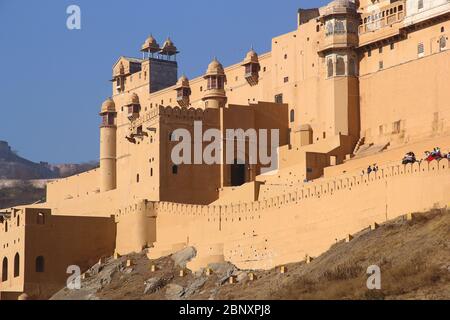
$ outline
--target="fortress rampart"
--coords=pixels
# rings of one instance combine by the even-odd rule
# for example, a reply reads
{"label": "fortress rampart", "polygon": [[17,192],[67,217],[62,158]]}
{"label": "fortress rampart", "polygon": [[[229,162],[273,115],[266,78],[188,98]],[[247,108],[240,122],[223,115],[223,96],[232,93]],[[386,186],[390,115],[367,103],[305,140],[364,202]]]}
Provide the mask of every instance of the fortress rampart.
{"label": "fortress rampart", "polygon": [[[448,0],[429,1],[419,13],[417,0],[377,1],[378,12],[373,12],[373,1],[336,0],[319,9],[300,10],[298,29],[271,39],[271,51],[260,56],[252,47],[238,63],[225,68],[215,57],[201,76],[190,80],[184,75],[176,81],[178,64],[173,57],[178,51],[172,40],[167,39],[161,47],[152,36],[148,37],[141,48],[143,59],[122,56],[113,67],[112,97],[105,100],[100,109],[100,168],[47,184],[47,202],[4,212],[0,230],[0,257],[7,257],[11,274],[13,254],[19,253],[21,260],[27,254],[32,258],[21,261],[20,279],[10,276],[0,287],[0,293],[35,293],[44,288],[50,292],[62,284],[67,263],[73,263],[72,254],[83,267],[105,254],[127,254],[147,248],[150,259],[165,256],[189,245],[195,247],[198,254],[188,267],[195,270],[213,262],[229,261],[241,268],[264,269],[318,255],[348,235],[405,214],[449,205],[450,166],[447,160],[401,165],[399,160],[412,149],[420,159],[420,152],[442,146],[442,154],[447,153],[450,145],[450,91],[447,87],[450,80],[449,11]],[[226,164],[179,163],[171,157],[179,142],[172,138],[178,128],[196,138],[210,129],[218,129],[223,135],[230,129],[279,129],[278,170],[271,175],[263,175],[263,163],[251,164],[248,160],[250,152],[242,152]],[[43,249],[50,273],[36,272],[34,262]],[[210,146],[208,141],[190,140],[191,149]],[[44,213],[52,224],[37,224],[35,214]],[[10,225],[17,211],[24,215],[17,227]],[[367,174],[367,166],[378,164],[379,171]],[[195,121],[202,121],[201,132],[197,132]],[[64,241],[75,244],[68,249],[62,248]],[[0,141],[0,149],[9,147]],[[25,233],[28,245],[23,244]],[[21,223],[29,222],[26,229]]]}
{"label": "fortress rampart", "polygon": [[449,161],[443,160],[439,162],[425,162],[408,165],[399,164],[382,167],[376,173],[362,175],[358,173],[344,175],[338,178],[305,184],[288,193],[275,196],[266,200],[233,205],[203,206],[166,203],[155,203],[151,204],[156,215],[157,241],[151,255],[167,254],[181,245],[192,245],[199,249],[199,259],[191,263],[193,268],[204,266],[206,262],[213,262],[217,259],[224,259],[232,262],[241,268],[270,268],[276,265],[301,260],[307,255],[316,256],[328,249],[334,243],[374,223],[381,223],[404,214],[448,205],[446,194],[450,187],[450,168]]}

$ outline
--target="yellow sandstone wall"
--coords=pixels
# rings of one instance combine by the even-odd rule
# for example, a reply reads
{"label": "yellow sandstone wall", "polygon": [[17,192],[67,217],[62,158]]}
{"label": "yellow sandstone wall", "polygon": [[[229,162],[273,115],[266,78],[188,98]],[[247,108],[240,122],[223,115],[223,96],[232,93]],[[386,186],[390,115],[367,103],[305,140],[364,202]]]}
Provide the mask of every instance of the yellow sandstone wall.
{"label": "yellow sandstone wall", "polygon": [[426,163],[404,166],[400,164],[381,167],[379,173],[363,176],[357,173],[344,175],[334,179],[323,180],[306,184],[289,193],[262,201],[220,206],[194,206],[166,203],[155,203],[154,207],[157,217],[157,234],[155,248],[150,250],[150,258],[169,253],[181,245],[191,245],[199,248],[199,259],[189,265],[195,269],[220,258],[218,252],[223,245],[222,259],[230,261],[241,268],[270,268],[276,265],[301,260],[307,255],[316,256],[327,250],[336,241],[367,227],[374,222],[381,223],[404,214],[429,209],[433,207],[444,207],[450,204],[450,166],[448,160],[439,162]]}
{"label": "yellow sandstone wall", "polygon": [[[395,42],[393,51],[389,45],[383,46],[383,52],[379,53],[379,49],[373,49],[370,57],[365,52],[360,64],[361,122],[361,136],[366,136],[366,143],[378,143],[390,141],[394,143],[407,143],[412,141],[450,132],[450,92],[447,88],[450,78],[450,50],[439,52],[438,41],[440,36],[448,36],[448,32],[441,33],[441,29],[450,30],[450,23],[446,21],[429,27],[425,29],[409,33],[407,40]],[[417,46],[421,41],[424,45],[425,55],[419,59]],[[378,71],[378,61],[383,61],[385,69]],[[399,131],[394,130],[395,122],[399,122]]]}

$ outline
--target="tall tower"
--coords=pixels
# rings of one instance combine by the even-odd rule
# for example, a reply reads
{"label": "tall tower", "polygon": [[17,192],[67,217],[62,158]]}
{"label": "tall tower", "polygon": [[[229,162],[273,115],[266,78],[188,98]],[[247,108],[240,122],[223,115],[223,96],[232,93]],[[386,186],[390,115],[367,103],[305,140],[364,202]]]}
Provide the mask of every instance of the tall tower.
{"label": "tall tower", "polygon": [[359,136],[359,94],[358,71],[359,62],[356,50],[358,46],[358,34],[359,16],[357,12],[357,8],[354,1],[348,0],[334,0],[326,6],[320,9],[320,20],[324,27],[318,53],[324,58],[326,71],[325,72],[328,102],[328,109],[323,113],[329,115],[329,119],[323,133],[324,137],[339,135],[349,136],[355,144]]}
{"label": "tall tower", "polygon": [[210,63],[204,76],[207,81],[207,89],[203,97],[203,101],[205,101],[205,108],[219,109],[219,129],[222,134],[221,145],[221,150],[220,177],[220,187],[224,187],[225,173],[225,169],[224,162],[225,164],[224,139],[224,134],[225,130],[224,125],[224,109],[227,99],[224,87],[226,80],[226,76],[222,65],[215,57],[214,60]]}
{"label": "tall tower", "polygon": [[116,133],[117,129],[116,122],[116,115],[115,102],[111,99],[107,99],[102,105],[100,115],[102,118],[102,122],[100,128],[100,192],[104,192],[112,190],[116,188]]}
{"label": "tall tower", "polygon": [[207,81],[207,89],[204,94],[203,99],[205,102],[205,108],[212,108],[216,109],[224,107],[227,100],[224,87],[226,80],[224,69],[221,63],[215,58],[209,65],[204,77]]}
{"label": "tall tower", "polygon": [[179,52],[173,41],[168,37],[161,47],[153,36],[147,38],[142,46],[141,51],[143,54],[143,58],[142,69],[150,76],[148,77],[149,83],[149,92],[152,93],[165,89],[174,85],[177,83],[178,73],[178,65],[176,59],[176,57]]}

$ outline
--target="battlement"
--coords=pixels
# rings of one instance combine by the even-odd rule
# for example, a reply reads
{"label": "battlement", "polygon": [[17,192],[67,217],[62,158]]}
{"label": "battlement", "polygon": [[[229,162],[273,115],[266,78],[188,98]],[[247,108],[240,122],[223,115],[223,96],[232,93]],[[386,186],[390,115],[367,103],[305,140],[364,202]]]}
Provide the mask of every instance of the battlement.
{"label": "battlement", "polygon": [[298,201],[315,199],[317,200],[332,196],[339,191],[350,191],[360,188],[364,188],[372,183],[408,175],[418,175],[424,173],[450,170],[450,161],[444,159],[440,161],[426,162],[404,165],[399,162],[380,167],[378,171],[370,174],[358,172],[346,174],[336,178],[328,179],[321,179],[307,183],[303,183],[296,186],[291,186],[290,191],[263,200],[236,204],[207,206],[197,205],[178,204],[167,202],[150,202],[152,209],[156,212],[158,216],[166,214],[169,215],[177,215],[197,217],[206,217],[212,219],[218,218],[222,215],[241,214],[253,214],[270,209],[280,209],[284,206],[289,206],[293,203],[298,204]]}
{"label": "battlement", "polygon": [[7,233],[14,233],[16,229],[22,227],[21,220],[23,217],[23,211],[22,209],[14,208],[8,208],[10,209],[6,209],[0,210],[0,236],[6,236]]}
{"label": "battlement", "polygon": [[179,120],[202,121],[210,121],[213,117],[217,116],[217,110],[211,109],[192,108],[182,107],[177,107],[165,106],[159,105],[158,107],[147,112],[131,122],[130,130],[134,130],[142,125],[147,122],[152,122],[158,118],[162,120],[175,119]]}
{"label": "battlement", "polygon": [[[149,203],[157,217],[157,226],[158,234],[154,249],[150,249],[150,255],[153,259],[161,254],[170,254],[184,244],[200,248],[199,255],[191,266],[198,268],[218,257],[231,262],[241,268],[256,269],[268,269],[280,264],[299,261],[306,256],[315,256],[327,250],[333,243],[369,226],[374,223],[381,223],[408,213],[448,206],[448,199],[445,195],[450,185],[450,162],[445,160],[404,165],[398,162],[381,166],[377,172],[363,175],[357,172],[346,174],[329,180],[321,179],[310,183],[294,186],[290,190],[259,201],[236,204],[210,206],[188,205],[163,202]],[[217,248],[223,245],[222,255],[210,248]]]}

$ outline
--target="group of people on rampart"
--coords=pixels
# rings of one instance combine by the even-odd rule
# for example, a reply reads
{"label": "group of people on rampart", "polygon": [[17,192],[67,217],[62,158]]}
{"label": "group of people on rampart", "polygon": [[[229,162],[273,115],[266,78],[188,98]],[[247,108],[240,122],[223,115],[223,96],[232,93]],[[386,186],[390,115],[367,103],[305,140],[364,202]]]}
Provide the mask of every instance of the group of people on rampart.
{"label": "group of people on rampart", "polygon": [[[409,164],[413,164],[417,162],[420,163],[424,161],[428,162],[444,160],[446,159],[450,162],[450,151],[447,153],[442,153],[440,147],[436,147],[431,151],[425,151],[422,159],[418,160],[414,152],[410,151],[405,154],[402,160],[403,165]],[[375,173],[379,171],[378,165],[374,164],[368,166],[366,170],[362,170],[362,175],[368,174]]]}
{"label": "group of people on rampart", "polygon": [[446,159],[450,161],[450,151],[446,154],[442,153],[440,148],[439,147],[435,147],[432,152],[428,151],[426,151],[425,150],[423,159],[419,160],[417,160],[415,155],[414,152],[410,152],[406,153],[402,160],[402,164],[412,164],[416,162],[420,162],[425,161],[429,162],[434,161],[434,160],[439,161],[443,159]]}

